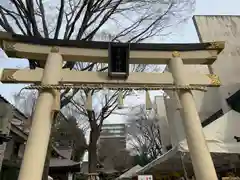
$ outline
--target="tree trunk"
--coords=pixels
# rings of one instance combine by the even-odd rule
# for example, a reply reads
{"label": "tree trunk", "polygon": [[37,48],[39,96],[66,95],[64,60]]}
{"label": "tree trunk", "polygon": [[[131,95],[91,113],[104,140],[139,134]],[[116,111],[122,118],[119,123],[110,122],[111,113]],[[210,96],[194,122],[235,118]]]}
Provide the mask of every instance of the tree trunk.
{"label": "tree trunk", "polygon": [[97,130],[98,129],[92,128],[90,134],[90,140],[88,150],[88,164],[89,162],[88,169],[89,167],[88,172],[91,173],[96,173],[97,171],[97,142],[99,134]]}
{"label": "tree trunk", "polygon": [[48,180],[49,170],[50,161],[51,157],[52,146],[50,145],[52,145],[52,141],[50,139],[49,143],[46,157],[45,162],[44,169],[42,177],[42,180]]}
{"label": "tree trunk", "polygon": [[57,121],[57,115],[60,113],[56,111],[56,113],[55,111],[52,115],[53,121],[51,132],[51,135],[49,141],[47,152],[45,160],[44,169],[42,176],[42,180],[48,180],[49,172],[50,161],[51,157],[52,147],[53,138],[52,140],[52,132],[55,127],[56,119]]}

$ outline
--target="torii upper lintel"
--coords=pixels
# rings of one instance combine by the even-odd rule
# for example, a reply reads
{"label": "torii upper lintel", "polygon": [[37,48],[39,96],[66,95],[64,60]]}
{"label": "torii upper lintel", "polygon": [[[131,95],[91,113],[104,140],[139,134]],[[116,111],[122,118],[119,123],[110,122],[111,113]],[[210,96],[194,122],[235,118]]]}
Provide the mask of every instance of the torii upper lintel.
{"label": "torii upper lintel", "polygon": [[[0,39],[1,43],[0,47],[6,52],[9,57],[15,57],[32,59],[42,61],[46,61],[47,56],[53,47],[59,48],[59,53],[63,56],[63,60],[68,61],[76,61],[91,62],[108,63],[108,50],[110,42],[89,41],[73,40],[57,40],[53,39],[39,38],[31,36],[26,36],[13,34],[6,32],[0,32]],[[129,64],[167,64],[172,57],[172,51],[180,51],[184,64],[212,64],[216,59],[218,54],[223,50],[224,46],[224,42],[219,41],[219,42],[196,43],[180,44],[168,44],[146,43],[130,43]]]}

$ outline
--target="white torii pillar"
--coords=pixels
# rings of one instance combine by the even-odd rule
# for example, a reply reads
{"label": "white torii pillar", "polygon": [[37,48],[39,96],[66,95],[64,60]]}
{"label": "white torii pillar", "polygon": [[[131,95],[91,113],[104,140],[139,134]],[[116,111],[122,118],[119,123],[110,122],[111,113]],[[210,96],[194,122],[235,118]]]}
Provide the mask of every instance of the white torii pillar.
{"label": "white torii pillar", "polygon": [[[52,121],[52,109],[55,99],[55,91],[52,89],[44,89],[39,92],[39,96],[37,100],[35,111],[33,115],[32,124],[31,130],[29,134],[24,155],[22,162],[19,176],[17,180],[41,180],[43,172],[45,160],[47,152],[50,135],[51,131]],[[54,84],[58,84],[61,77],[61,73],[63,60],[61,55],[58,53],[58,49],[53,48],[49,54],[46,62],[43,74],[42,81],[42,85]]]}
{"label": "white torii pillar", "polygon": [[[212,159],[206,143],[201,124],[197,109],[196,108],[194,99],[191,90],[182,89],[178,91],[179,98],[182,106],[183,113],[181,113],[183,117],[182,118],[188,146],[192,162],[196,180],[218,180]],[[175,85],[180,86],[188,85],[187,80],[187,75],[184,69],[184,65],[179,52],[173,52],[173,56],[169,63],[169,68],[172,73],[174,80]]]}

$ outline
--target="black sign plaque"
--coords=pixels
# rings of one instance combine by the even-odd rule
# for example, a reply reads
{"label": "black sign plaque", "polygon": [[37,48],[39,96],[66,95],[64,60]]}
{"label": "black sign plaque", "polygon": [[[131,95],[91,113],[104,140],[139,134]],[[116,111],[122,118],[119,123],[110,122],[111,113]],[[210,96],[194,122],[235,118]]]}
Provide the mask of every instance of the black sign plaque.
{"label": "black sign plaque", "polygon": [[114,43],[110,43],[109,46],[109,58],[108,67],[109,65],[108,72],[108,76],[112,79],[127,79],[129,74],[129,52],[130,48],[129,44],[122,44]]}

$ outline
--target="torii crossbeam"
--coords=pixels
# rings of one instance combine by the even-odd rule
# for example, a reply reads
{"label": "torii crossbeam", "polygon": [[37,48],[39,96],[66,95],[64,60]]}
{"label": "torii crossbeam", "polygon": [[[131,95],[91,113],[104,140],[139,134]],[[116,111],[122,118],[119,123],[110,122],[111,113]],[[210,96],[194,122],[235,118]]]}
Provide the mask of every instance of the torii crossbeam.
{"label": "torii crossbeam", "polygon": [[[161,89],[165,87],[170,87],[174,85],[174,81],[172,73],[168,72],[160,73],[156,73],[134,72],[130,73],[128,79],[124,80],[117,80],[108,78],[108,72],[90,72],[86,71],[66,70],[63,69],[61,75],[60,79],[59,84],[71,84],[74,86],[81,85],[85,86],[92,85],[102,85],[102,87],[120,89],[119,85],[125,88],[142,88],[146,87],[148,89],[156,90]],[[0,75],[0,79],[2,83],[35,83],[40,84],[43,74],[43,69],[38,68],[34,70],[22,69],[5,69],[1,71]],[[220,86],[220,81],[217,75],[207,74],[189,73],[188,84],[194,87],[200,86],[205,87],[216,87]]]}
{"label": "torii crossbeam", "polygon": [[[58,53],[62,56],[64,61],[76,61],[89,62],[108,63],[108,50],[110,42],[78,41],[80,40],[62,40],[46,39],[26,36],[9,34],[10,33],[0,32],[1,46],[8,55],[10,57],[14,57],[32,59],[42,61],[46,61],[48,55],[52,48],[54,47],[58,48]],[[129,64],[167,64],[172,57],[172,51],[180,51],[182,59],[185,64],[212,64],[216,60],[218,53],[222,50],[224,46],[224,42],[210,42],[208,43],[177,44],[154,44],[142,43],[144,44],[132,43],[130,45],[130,59]]]}
{"label": "torii crossbeam", "polygon": [[[179,98],[183,109],[182,118],[194,170],[197,180],[217,180],[216,174],[212,160],[205,141],[199,117],[191,91],[192,89],[201,90],[199,87],[220,86],[220,79],[215,75],[207,75],[195,73],[188,73],[185,64],[192,64],[207,65],[211,64],[216,60],[219,53],[224,49],[224,42],[215,42],[191,44],[124,44],[114,43],[114,46],[124,47],[125,56],[120,56],[126,58],[125,65],[125,71],[129,64],[166,64],[169,66],[171,73],[130,73],[126,72],[123,79],[116,79],[104,72],[81,72],[62,69],[63,61],[81,61],[86,62],[109,63],[109,59],[114,59],[109,49],[112,43],[108,42],[91,42],[67,40],[60,40],[44,39],[1,32],[0,35],[1,48],[6,52],[9,57],[14,57],[38,60],[41,67],[34,70],[10,69],[2,69],[0,76],[1,83],[32,83],[36,85],[32,87],[42,86],[33,117],[33,121],[26,148],[18,180],[41,180],[48,143],[51,129],[52,119],[51,115],[52,107],[56,98],[55,94],[56,90],[66,87],[72,87],[85,85],[87,87],[94,85],[116,89],[127,89],[132,88],[141,89],[154,89],[169,88],[178,91]],[[118,75],[122,73],[121,70]]]}

